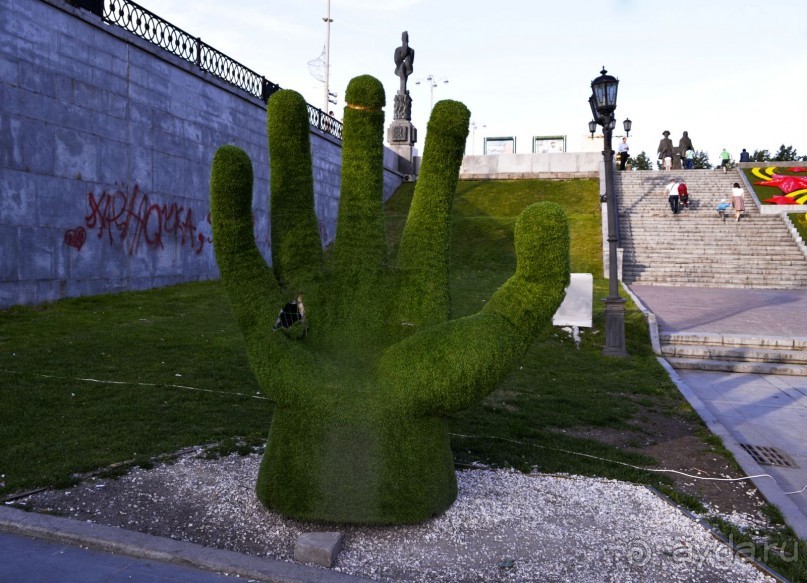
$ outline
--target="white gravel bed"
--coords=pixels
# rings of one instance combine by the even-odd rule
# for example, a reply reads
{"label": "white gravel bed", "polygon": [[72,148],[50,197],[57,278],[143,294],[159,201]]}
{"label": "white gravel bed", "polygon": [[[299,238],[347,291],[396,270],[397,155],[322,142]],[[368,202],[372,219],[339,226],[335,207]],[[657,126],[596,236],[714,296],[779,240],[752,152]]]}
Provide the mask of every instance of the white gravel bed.
{"label": "white gravel bed", "polygon": [[189,457],[149,470],[136,469],[124,477],[89,481],[66,491],[46,491],[17,502],[37,510],[61,513],[71,517],[250,554],[291,562],[296,539],[303,532],[338,530],[344,533],[344,545],[334,570],[384,581],[452,582],[489,581],[527,582],[542,581],[687,581],[774,581],[713,537],[707,529],[643,487],[624,482],[575,476],[528,475],[506,470],[470,470],[458,472],[459,493],[457,502],[441,516],[419,525],[378,527],[312,524],[285,519],[263,508],[253,492],[261,455],[232,456],[213,461]]}

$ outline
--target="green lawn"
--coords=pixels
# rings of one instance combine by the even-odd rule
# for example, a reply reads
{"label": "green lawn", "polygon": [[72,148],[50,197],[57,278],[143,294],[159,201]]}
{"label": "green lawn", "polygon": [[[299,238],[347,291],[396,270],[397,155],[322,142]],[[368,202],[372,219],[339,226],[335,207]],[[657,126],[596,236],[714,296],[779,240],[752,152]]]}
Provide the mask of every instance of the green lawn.
{"label": "green lawn", "polygon": [[1,493],[51,484],[68,484],[73,473],[85,472],[126,460],[140,460],[187,446],[225,439],[231,436],[265,434],[273,407],[267,400],[251,398],[259,390],[247,366],[240,333],[233,323],[223,288],[217,281],[143,292],[118,294],[62,301],[37,308],[22,307],[0,312],[0,470]]}
{"label": "green lawn", "polygon": [[792,213],[788,215],[796,228],[802,240],[807,244],[807,213]]}
{"label": "green lawn", "polygon": [[[568,334],[550,326],[528,352],[521,367],[508,376],[498,389],[482,402],[450,420],[457,464],[482,463],[526,469],[533,467],[549,472],[570,472],[657,483],[659,478],[623,466],[568,453],[572,451],[639,465],[651,465],[654,461],[596,441],[565,436],[562,429],[597,427],[628,428],[631,419],[638,411],[636,403],[647,398],[670,411],[688,408],[655,358],[649,345],[646,325],[640,312],[629,303],[626,318],[626,341],[631,357],[627,360],[602,357],[604,305],[599,299],[608,295],[608,281],[602,278],[601,224],[598,182],[592,180],[550,181],[513,181],[465,182],[459,183],[455,211],[452,263],[452,306],[455,317],[470,314],[481,308],[496,288],[512,274],[516,261],[512,248],[512,228],[519,211],[530,203],[549,200],[565,207],[571,227],[571,270],[595,274],[594,329],[584,330],[579,351]],[[388,205],[389,224],[402,224],[412,189],[406,184]]]}
{"label": "green lawn", "polygon": [[[242,339],[231,318],[221,283],[205,282],[157,290],[67,300],[40,307],[20,307],[0,312],[0,444],[0,495],[39,486],[70,483],[72,475],[127,460],[142,460],[193,445],[241,437],[254,441],[267,433],[273,405],[260,397],[246,361]],[[643,465],[653,461],[594,441],[563,436],[559,429],[586,426],[626,427],[643,398],[675,411],[683,402],[650,351],[643,317],[629,303],[626,321],[628,360],[602,357],[603,304],[598,299],[607,295],[607,281],[602,279],[598,185],[592,180],[565,181],[461,182],[455,206],[452,294],[454,316],[476,312],[513,270],[512,228],[518,212],[533,201],[551,200],[566,207],[572,229],[572,271],[595,273],[595,329],[584,332],[581,349],[576,349],[566,334],[548,326],[522,363],[488,399],[450,421],[458,465],[476,463],[610,476],[623,479],[658,480],[624,467],[555,450],[571,450]],[[386,205],[391,254],[395,248],[414,187],[407,183]]]}
{"label": "green lawn", "polygon": [[[35,487],[72,484],[74,475],[128,461],[147,465],[149,458],[199,444],[218,443],[211,456],[263,442],[271,419],[273,405],[260,395],[245,358],[243,341],[233,321],[222,285],[216,280],[149,291],[66,300],[39,307],[20,307],[0,312],[0,497]],[[594,328],[583,330],[579,350],[566,333],[548,326],[533,344],[520,365],[482,402],[449,420],[457,467],[479,464],[606,477],[653,484],[672,495],[667,478],[620,464],[648,467],[656,463],[652,459],[591,439],[576,437],[593,428],[633,429],[647,412],[693,419],[693,413],[654,358],[642,314],[628,301],[625,328],[629,359],[602,357],[604,305],[599,299],[609,294],[607,280],[602,279],[600,211],[596,180],[460,182],[455,205],[452,263],[452,308],[455,317],[476,312],[514,269],[513,226],[518,212],[533,201],[552,200],[566,208],[571,226],[572,271],[594,273]],[[386,206],[390,258],[394,254],[414,188],[405,183]],[[771,565],[795,580],[805,580],[804,552],[795,565],[772,559]],[[718,522],[717,526],[740,541],[747,537]],[[793,533],[781,535],[791,545]]]}

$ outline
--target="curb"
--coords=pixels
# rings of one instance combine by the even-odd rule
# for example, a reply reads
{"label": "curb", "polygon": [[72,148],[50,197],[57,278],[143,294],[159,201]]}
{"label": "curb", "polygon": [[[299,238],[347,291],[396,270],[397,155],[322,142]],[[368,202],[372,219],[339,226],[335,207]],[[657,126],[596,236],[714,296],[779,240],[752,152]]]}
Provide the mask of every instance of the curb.
{"label": "curb", "polygon": [[135,557],[235,575],[269,583],[367,583],[373,580],[345,574],[335,571],[224,550],[99,524],[28,512],[8,507],[0,507],[0,531],[70,544],[79,545],[98,550],[117,553]]}
{"label": "curb", "polygon": [[679,504],[675,502],[666,495],[657,489],[649,485],[645,487],[661,499],[671,506],[675,508],[691,520],[699,524],[704,528],[717,540],[721,542],[731,549],[734,554],[747,562],[765,574],[773,578],[779,583],[790,583],[788,579],[758,560],[752,555],[740,548],[713,526],[706,519],[695,514]]}
{"label": "curb", "polygon": [[[767,474],[764,468],[758,465],[753,459],[739,444],[728,429],[718,420],[665,359],[661,357],[656,358],[667,372],[671,380],[704,422],[712,433],[720,437],[724,445],[733,455],[744,471],[750,475]],[[800,539],[807,540],[807,518],[795,504],[782,490],[772,478],[756,477],[751,480],[767,501],[776,506],[780,509],[788,524]]]}
{"label": "curb", "polygon": [[660,334],[656,315],[647,308],[642,302],[639,297],[630,290],[629,286],[623,282],[620,282],[624,291],[631,299],[644,315],[647,321],[650,340],[652,349],[655,355],[662,355],[660,343]]}

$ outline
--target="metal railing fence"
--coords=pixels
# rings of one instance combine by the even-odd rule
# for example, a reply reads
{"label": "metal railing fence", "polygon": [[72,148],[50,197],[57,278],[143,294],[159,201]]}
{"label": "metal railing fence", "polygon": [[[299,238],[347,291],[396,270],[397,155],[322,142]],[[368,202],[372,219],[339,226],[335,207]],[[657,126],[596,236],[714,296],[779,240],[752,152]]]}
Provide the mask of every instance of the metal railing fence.
{"label": "metal railing fence", "polygon": [[[266,102],[273,93],[280,89],[278,85],[207,44],[197,37],[172,24],[145,8],[130,0],[67,0],[70,4],[75,5],[95,13],[108,23],[116,25],[171,53],[180,58],[194,64],[202,70]],[[343,126],[341,122],[311,104],[307,104],[310,124],[321,131],[341,140]]]}

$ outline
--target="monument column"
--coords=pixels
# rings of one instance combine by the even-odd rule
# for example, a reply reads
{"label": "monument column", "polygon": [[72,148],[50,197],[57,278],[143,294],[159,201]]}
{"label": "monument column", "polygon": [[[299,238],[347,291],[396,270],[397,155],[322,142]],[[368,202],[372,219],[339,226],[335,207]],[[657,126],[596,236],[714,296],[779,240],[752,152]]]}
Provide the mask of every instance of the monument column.
{"label": "monument column", "polygon": [[414,145],[417,140],[417,130],[411,122],[411,108],[412,100],[406,86],[407,80],[413,71],[413,65],[415,50],[408,45],[408,31],[403,31],[402,36],[402,45],[394,50],[394,61],[396,65],[395,74],[400,77],[400,88],[394,98],[394,106],[393,121],[388,129],[387,138],[390,148],[400,156],[399,160],[398,171],[407,175],[413,175],[415,170],[414,165]]}

